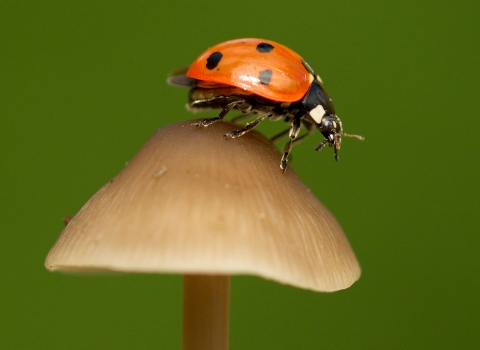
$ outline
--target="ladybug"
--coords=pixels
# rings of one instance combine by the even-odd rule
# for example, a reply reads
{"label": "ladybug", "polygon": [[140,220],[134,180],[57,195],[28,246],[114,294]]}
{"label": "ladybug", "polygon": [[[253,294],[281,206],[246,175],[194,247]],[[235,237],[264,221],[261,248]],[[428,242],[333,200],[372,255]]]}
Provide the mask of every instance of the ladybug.
{"label": "ladybug", "polygon": [[[228,41],[215,45],[203,53],[188,67],[183,67],[172,73],[167,81],[172,85],[191,88],[187,107],[191,109],[222,109],[217,117],[206,119],[194,124],[199,127],[206,127],[222,119],[231,111],[235,109],[243,113],[233,121],[253,116],[257,118],[242,128],[225,134],[224,138],[237,138],[251,130],[266,118],[273,121],[283,120],[291,125],[288,129],[272,137],[273,142],[288,134],[289,140],[284,148],[280,166],[282,173],[286,170],[288,157],[293,145],[318,129],[325,139],[314,148],[317,152],[327,145],[334,147],[334,158],[337,162],[342,136],[355,137],[363,141],[363,136],[344,134],[342,126],[342,122],[336,114],[333,103],[320,78],[303,58],[292,50],[273,41],[253,38],[247,38]],[[303,125],[308,131],[299,137],[300,130]]]}

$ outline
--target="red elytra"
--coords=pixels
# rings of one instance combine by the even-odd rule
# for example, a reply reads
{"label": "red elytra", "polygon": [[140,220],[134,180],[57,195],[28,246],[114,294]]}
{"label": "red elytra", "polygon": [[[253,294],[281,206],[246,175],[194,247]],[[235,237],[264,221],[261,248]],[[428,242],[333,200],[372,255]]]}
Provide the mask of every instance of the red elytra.
{"label": "red elytra", "polygon": [[[273,101],[286,102],[295,102],[301,100],[307,92],[314,78],[304,66],[302,57],[290,49],[273,41],[253,38],[247,38],[228,41],[218,44],[210,48],[198,57],[191,65],[186,74],[187,77],[197,80],[197,87],[211,88],[220,85],[233,86],[244,90],[245,94],[257,95]],[[261,72],[268,72],[263,77],[269,78],[268,84],[263,83],[260,76]],[[216,66],[217,63],[221,60],[221,66]]]}

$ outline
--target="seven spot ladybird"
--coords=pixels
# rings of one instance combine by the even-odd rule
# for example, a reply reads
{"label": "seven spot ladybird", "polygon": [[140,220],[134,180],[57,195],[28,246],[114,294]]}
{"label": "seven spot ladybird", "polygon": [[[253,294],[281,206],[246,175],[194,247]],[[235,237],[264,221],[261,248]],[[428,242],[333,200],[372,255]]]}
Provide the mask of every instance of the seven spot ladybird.
{"label": "seven spot ladybird", "polygon": [[[221,43],[212,47],[199,56],[189,67],[181,68],[171,74],[168,81],[171,85],[190,87],[188,107],[192,109],[221,109],[219,116],[194,123],[199,127],[206,127],[224,118],[231,110],[236,109],[242,112],[242,118],[257,115],[256,119],[241,129],[224,134],[225,138],[236,138],[242,136],[267,118],[274,121],[283,119],[291,126],[271,139],[276,140],[288,134],[289,141],[285,146],[280,165],[282,172],[286,170],[288,157],[294,143],[298,142],[316,129],[326,138],[314,149],[318,151],[327,144],[334,147],[334,159],[337,160],[342,136],[349,136],[363,140],[362,136],[345,134],[342,127],[342,123],[336,114],[333,103],[320,78],[303,58],[289,48],[269,40],[248,38],[233,40]],[[306,133],[299,137],[299,133],[302,125],[307,129]]]}

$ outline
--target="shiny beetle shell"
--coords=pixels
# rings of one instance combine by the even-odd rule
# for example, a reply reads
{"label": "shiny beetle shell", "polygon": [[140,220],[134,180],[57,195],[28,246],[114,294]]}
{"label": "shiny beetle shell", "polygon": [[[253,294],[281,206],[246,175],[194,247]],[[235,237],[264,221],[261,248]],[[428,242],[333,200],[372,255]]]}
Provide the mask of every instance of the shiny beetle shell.
{"label": "shiny beetle shell", "polygon": [[249,93],[257,95],[274,101],[291,102],[299,101],[307,92],[314,77],[307,70],[303,64],[303,59],[296,53],[283,45],[260,39],[239,39],[221,43],[212,47],[197,58],[192,64],[186,74],[187,77],[198,80],[197,87],[210,87],[215,84],[234,86],[244,90]]}

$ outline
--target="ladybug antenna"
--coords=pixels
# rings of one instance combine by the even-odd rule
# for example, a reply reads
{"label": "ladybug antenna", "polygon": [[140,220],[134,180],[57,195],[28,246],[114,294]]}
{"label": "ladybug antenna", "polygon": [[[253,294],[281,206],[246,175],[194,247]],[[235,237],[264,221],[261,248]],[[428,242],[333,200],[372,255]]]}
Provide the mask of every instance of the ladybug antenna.
{"label": "ladybug antenna", "polygon": [[363,141],[365,137],[358,135],[342,133],[341,134],[337,134],[335,135],[334,148],[334,157],[335,161],[338,161],[338,151],[340,148],[341,137],[345,136],[346,137],[353,137]]}
{"label": "ladybug antenna", "polygon": [[342,136],[349,137],[357,138],[358,139],[363,141],[365,139],[364,137],[359,135],[349,134],[343,133]]}
{"label": "ladybug antenna", "polygon": [[349,137],[353,137],[363,141],[365,137],[358,135],[342,133],[336,133],[333,140],[327,138],[314,148],[316,152],[317,151],[320,151],[325,145],[329,144],[329,146],[333,146],[334,150],[334,157],[335,161],[338,161],[338,151],[340,148],[341,137],[344,136]]}

